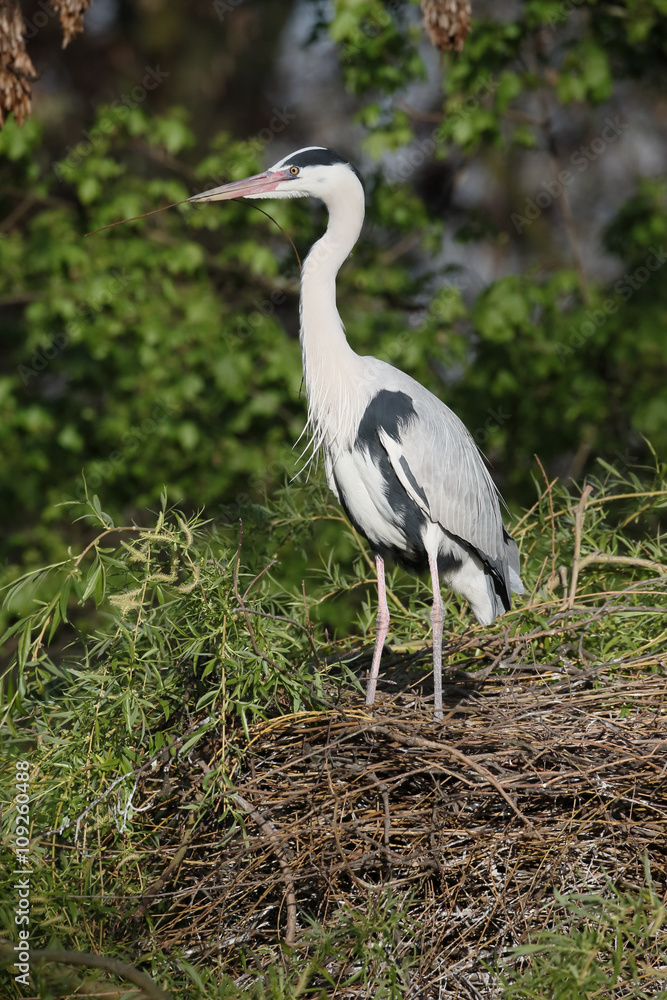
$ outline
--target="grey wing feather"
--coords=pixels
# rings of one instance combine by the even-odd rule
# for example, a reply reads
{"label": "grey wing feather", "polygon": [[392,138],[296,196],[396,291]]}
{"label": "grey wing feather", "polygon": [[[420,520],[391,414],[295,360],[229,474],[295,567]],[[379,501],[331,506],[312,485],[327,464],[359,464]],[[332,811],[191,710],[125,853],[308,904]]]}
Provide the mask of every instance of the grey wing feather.
{"label": "grey wing feather", "polygon": [[412,499],[448,532],[467,542],[491,564],[505,581],[507,591],[521,592],[518,553],[515,544],[504,529],[500,509],[500,497],[473,437],[453,411],[407,375],[402,375],[401,388],[410,393],[417,417],[401,430],[399,442],[382,431],[380,437],[397,476]]}
{"label": "grey wing feather", "polygon": [[502,540],[502,521],[500,515],[498,494],[472,438],[457,417],[443,406],[444,413],[424,413],[415,399],[415,409],[419,419],[403,429],[398,442],[384,432],[379,433],[396,474],[412,497],[430,516],[447,530],[491,556],[499,555],[498,547]]}

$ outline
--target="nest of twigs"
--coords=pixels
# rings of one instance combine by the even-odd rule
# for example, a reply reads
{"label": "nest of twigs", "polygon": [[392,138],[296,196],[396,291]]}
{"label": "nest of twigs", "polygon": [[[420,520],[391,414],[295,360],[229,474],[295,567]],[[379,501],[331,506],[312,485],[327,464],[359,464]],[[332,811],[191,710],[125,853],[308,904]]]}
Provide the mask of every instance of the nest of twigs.
{"label": "nest of twigs", "polygon": [[[559,668],[550,671],[517,662],[491,674],[458,672],[445,690],[445,720],[435,724],[424,692],[407,687],[395,695],[380,694],[375,713],[368,713],[357,695],[334,713],[279,717],[254,729],[251,743],[228,788],[220,788],[220,807],[195,831],[183,827],[168,848],[163,877],[147,889],[136,915],[163,901],[151,920],[160,945],[202,957],[222,954],[230,961],[242,945],[254,948],[280,940],[298,946],[309,917],[324,923],[346,901],[364,902],[384,884],[413,894],[419,926],[421,959],[409,995],[429,997],[480,997],[492,979],[486,967],[536,929],[549,925],[555,890],[601,892],[608,884],[637,885],[644,880],[644,857],[650,856],[654,885],[663,892],[667,884],[667,735],[664,728],[667,688],[664,672],[634,674],[631,663],[582,668],[562,654]],[[169,776],[171,809],[196,799],[225,750],[218,738],[199,743],[197,760],[173,762]],[[509,634],[501,633],[490,640],[484,653],[489,665],[501,663]],[[231,810],[244,820],[233,832],[222,818]],[[143,790],[151,796],[162,776],[154,773]]]}

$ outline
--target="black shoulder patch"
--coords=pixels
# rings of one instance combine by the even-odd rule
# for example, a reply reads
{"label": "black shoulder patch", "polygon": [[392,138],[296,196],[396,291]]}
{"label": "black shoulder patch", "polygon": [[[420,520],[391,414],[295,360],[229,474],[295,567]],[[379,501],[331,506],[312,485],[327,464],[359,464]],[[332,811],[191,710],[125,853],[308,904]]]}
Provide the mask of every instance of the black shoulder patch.
{"label": "black shoulder patch", "polygon": [[[401,431],[417,416],[412,399],[406,392],[386,390],[380,391],[371,399],[359,423],[354,448],[367,454],[380,473],[384,495],[394,517],[394,522],[404,534],[406,541],[404,548],[387,547],[380,539],[368,538],[374,549],[382,554],[393,554],[405,568],[422,569],[428,566],[428,558],[424,549],[422,536],[427,517],[423,510],[408,494],[394,471],[386,451],[380,440],[380,429],[398,442]],[[410,472],[409,479],[416,491],[423,497],[423,493]]]}
{"label": "black shoulder patch", "polygon": [[378,432],[381,429],[397,442],[400,440],[400,431],[410,423],[416,416],[412,398],[406,393],[401,391],[394,391],[382,389],[372,398],[363,415],[358,428],[355,447],[368,449],[372,453],[379,442]]}
{"label": "black shoulder patch", "polygon": [[400,459],[400,463],[405,475],[415,492],[428,507],[428,501],[425,493],[421,486],[417,482],[405,457],[401,455]]}
{"label": "black shoulder patch", "polygon": [[357,168],[334,150],[326,148],[320,148],[318,147],[301,151],[289,159],[288,163],[299,167],[316,166],[325,166],[337,164],[343,164],[348,166],[355,174],[364,188],[363,179]]}

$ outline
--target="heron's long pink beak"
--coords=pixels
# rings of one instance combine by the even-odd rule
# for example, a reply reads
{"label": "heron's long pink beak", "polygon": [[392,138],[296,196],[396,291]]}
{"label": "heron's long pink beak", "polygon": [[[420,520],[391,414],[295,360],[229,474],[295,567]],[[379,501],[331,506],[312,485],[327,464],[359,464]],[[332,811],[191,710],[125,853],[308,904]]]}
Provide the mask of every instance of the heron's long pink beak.
{"label": "heron's long pink beak", "polygon": [[192,196],[189,202],[226,200],[243,197],[251,197],[274,191],[282,181],[290,178],[290,174],[286,171],[276,171],[270,172],[266,171],[241,180],[229,183]]}

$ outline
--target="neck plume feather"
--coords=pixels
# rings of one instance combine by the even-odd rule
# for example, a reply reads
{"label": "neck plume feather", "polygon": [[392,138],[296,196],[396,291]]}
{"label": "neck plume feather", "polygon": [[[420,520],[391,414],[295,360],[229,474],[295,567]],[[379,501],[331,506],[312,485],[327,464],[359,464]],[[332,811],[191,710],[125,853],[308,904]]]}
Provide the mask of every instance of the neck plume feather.
{"label": "neck plume feather", "polygon": [[300,308],[302,356],[308,408],[307,429],[311,436],[312,458],[320,447],[331,450],[351,433],[354,424],[357,394],[352,390],[360,377],[360,359],[348,344],[336,304],[336,275],[357,241],[364,217],[363,188],[351,171],[348,190],[339,190],[325,202],[329,211],[329,224],[323,237],[314,244],[304,263],[301,280]]}

